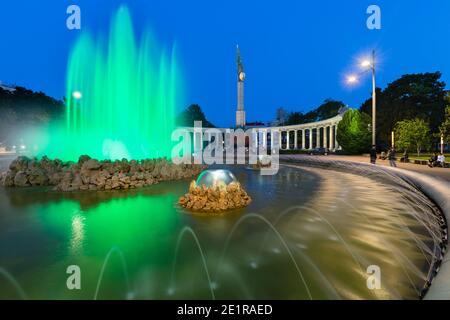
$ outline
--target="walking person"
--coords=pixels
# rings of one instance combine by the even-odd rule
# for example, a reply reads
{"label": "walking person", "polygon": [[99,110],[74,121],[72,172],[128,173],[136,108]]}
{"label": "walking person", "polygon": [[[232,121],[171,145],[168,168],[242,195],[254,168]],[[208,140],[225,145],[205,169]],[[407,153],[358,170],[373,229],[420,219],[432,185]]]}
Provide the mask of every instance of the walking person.
{"label": "walking person", "polygon": [[371,150],[370,151],[370,160],[371,164],[376,164],[376,160],[377,156],[376,147],[377,146],[373,145]]}
{"label": "walking person", "polygon": [[395,150],[396,149],[392,148],[389,153],[389,162],[391,167],[396,167],[396,163]]}
{"label": "walking person", "polygon": [[445,167],[445,158],[444,154],[440,153],[437,158],[437,166],[439,166],[443,168]]}
{"label": "walking person", "polygon": [[438,166],[438,156],[437,152],[434,152],[434,153],[428,161],[428,166],[431,167],[431,168],[436,166],[437,164]]}

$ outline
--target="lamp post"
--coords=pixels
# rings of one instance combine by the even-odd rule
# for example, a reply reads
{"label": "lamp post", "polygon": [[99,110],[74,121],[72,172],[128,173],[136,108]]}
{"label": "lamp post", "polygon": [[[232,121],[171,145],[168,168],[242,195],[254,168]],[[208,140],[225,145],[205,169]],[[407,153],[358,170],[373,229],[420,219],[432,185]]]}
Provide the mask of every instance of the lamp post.
{"label": "lamp post", "polygon": [[372,71],[372,128],[373,126],[372,135],[372,145],[376,147],[376,87],[375,66],[375,50],[373,50],[372,53],[372,63],[370,67]]}
{"label": "lamp post", "polygon": [[395,148],[395,134],[393,130],[391,133],[391,145],[394,150]]}
{"label": "lamp post", "polygon": [[[371,59],[363,60],[361,63],[361,67],[365,68],[371,71],[372,73],[372,145],[376,147],[376,80],[375,57],[375,50],[373,50],[372,53]],[[347,82],[351,84],[356,83],[358,80],[357,76],[353,75],[352,75],[347,78]]]}

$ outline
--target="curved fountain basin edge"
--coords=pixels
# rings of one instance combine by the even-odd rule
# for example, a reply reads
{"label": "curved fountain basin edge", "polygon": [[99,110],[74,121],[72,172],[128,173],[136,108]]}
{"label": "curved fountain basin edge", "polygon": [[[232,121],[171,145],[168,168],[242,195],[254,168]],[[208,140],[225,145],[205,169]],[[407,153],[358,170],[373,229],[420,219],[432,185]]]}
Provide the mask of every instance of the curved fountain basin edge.
{"label": "curved fountain basin edge", "polygon": [[[432,177],[428,175],[393,167],[377,166],[377,170],[384,170],[388,173],[393,174],[406,180],[411,183],[435,203],[444,215],[446,221],[450,221],[450,198],[449,194],[450,188],[450,183],[446,181]],[[431,279],[431,285],[425,295],[424,299],[431,300],[450,300],[450,250],[444,253],[443,259],[436,276]],[[324,158],[295,158],[287,157],[283,159],[284,164],[304,164],[314,166],[333,168],[342,168],[349,169],[349,165],[359,169],[370,169],[374,166],[367,163],[347,161],[328,160]],[[447,223],[447,234],[449,232]],[[446,245],[448,245],[448,236],[447,241]]]}

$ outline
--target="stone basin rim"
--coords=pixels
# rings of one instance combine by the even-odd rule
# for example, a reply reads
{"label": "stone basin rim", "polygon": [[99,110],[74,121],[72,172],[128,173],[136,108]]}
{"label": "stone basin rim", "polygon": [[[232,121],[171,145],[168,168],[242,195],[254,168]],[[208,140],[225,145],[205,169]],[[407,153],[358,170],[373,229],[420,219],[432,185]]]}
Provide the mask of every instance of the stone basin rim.
{"label": "stone basin rim", "polygon": [[[416,188],[433,202],[439,210],[446,223],[446,232],[447,236],[444,244],[447,249],[443,253],[443,257],[437,273],[434,277],[428,279],[429,285],[422,298],[425,300],[450,300],[450,253],[448,249],[449,241],[448,237],[449,229],[448,221],[450,221],[450,199],[444,190],[450,190],[450,183],[446,181],[432,177],[428,175],[399,168],[380,166],[376,166],[377,170],[400,177]],[[322,158],[316,158],[312,159],[308,158],[294,158],[286,157],[281,162],[281,166],[295,167],[297,165],[302,165],[314,167],[323,167],[325,166],[331,170],[336,169],[344,169],[354,174],[358,174],[358,170],[365,169],[371,169],[375,168],[372,164],[353,161],[348,161],[330,160]],[[372,178],[368,174],[367,178]]]}

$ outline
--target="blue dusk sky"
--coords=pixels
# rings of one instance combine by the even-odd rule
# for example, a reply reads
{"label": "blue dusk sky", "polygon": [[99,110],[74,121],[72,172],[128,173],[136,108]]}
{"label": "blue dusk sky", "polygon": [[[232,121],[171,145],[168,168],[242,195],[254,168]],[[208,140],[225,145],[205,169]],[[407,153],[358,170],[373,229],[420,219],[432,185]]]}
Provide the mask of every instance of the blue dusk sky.
{"label": "blue dusk sky", "polygon": [[[371,84],[368,76],[362,79],[359,85],[351,88],[344,84],[345,75],[355,69],[359,59],[375,48],[379,56],[378,86],[383,87],[405,73],[442,71],[444,81],[449,82],[450,70],[450,0],[400,0],[390,1],[342,0],[292,1],[204,0],[142,0],[124,1],[112,0],[34,1],[16,0],[0,2],[0,28],[2,36],[0,50],[0,81],[24,86],[60,98],[64,95],[67,58],[76,39],[83,30],[106,33],[113,13],[124,3],[129,7],[137,35],[148,25],[152,29],[160,43],[177,43],[185,84],[185,105],[179,106],[180,110],[191,103],[199,103],[210,120],[218,126],[230,126],[234,124],[236,104],[236,71],[235,58],[236,44],[240,45],[247,76],[245,88],[245,105],[248,121],[267,121],[273,119],[277,108],[282,107],[290,111],[309,111],[328,98],[340,100],[352,107],[358,107],[370,96]],[[71,31],[66,28],[66,9],[71,3],[81,7],[82,31]],[[366,26],[366,8],[372,4],[380,5],[382,15],[382,30],[368,30]]]}

